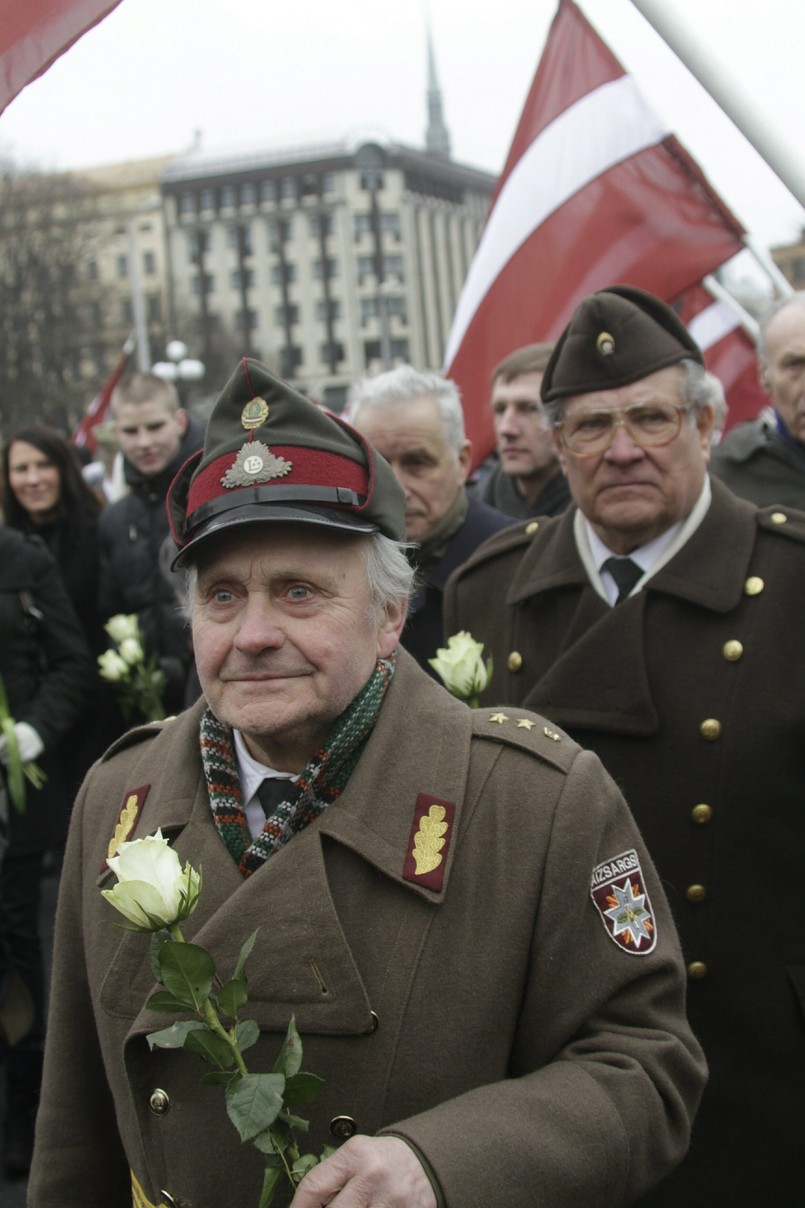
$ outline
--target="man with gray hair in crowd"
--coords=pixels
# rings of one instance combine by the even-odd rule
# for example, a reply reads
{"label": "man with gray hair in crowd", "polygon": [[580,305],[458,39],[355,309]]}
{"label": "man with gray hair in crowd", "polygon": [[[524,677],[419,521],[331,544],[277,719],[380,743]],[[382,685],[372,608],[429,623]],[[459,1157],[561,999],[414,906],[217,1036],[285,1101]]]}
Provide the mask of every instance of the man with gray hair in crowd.
{"label": "man with gray hair in crowd", "polygon": [[466,493],[465,483],[471,467],[471,442],[466,438],[460,395],[455,384],[436,372],[420,372],[406,364],[375,377],[361,380],[354,389],[350,405],[350,421],[388,461],[405,493],[406,541],[413,543],[410,556],[419,574],[419,587],[410,606],[403,642],[424,669],[434,675],[428,661],[442,644],[442,595],[449,576],[487,537],[513,523],[512,519]]}
{"label": "man with gray hair in crowd", "polygon": [[805,1039],[805,897],[803,890],[805,747],[805,636],[800,618],[805,590],[805,516],[788,507],[756,508],[707,476],[713,423],[711,383],[706,379],[701,351],[671,308],[638,288],[607,288],[583,300],[561,338],[546,371],[541,393],[576,506],[561,517],[531,522],[494,538],[450,581],[445,597],[446,627],[470,630],[494,655],[494,681],[480,702],[526,707],[544,714],[597,754],[622,789],[662,875],[681,935],[688,973],[688,1011],[709,1062],[710,1076],[688,1156],[675,1173],[644,1200],[655,1208],[733,1204],[798,1204],[802,1197]]}
{"label": "man with gray hair in crowd", "polygon": [[760,506],[779,504],[805,510],[805,292],[801,291],[776,300],[762,317],[758,345],[759,378],[770,399],[771,407],[754,420],[739,425],[725,437],[713,454],[710,468],[734,493]]}

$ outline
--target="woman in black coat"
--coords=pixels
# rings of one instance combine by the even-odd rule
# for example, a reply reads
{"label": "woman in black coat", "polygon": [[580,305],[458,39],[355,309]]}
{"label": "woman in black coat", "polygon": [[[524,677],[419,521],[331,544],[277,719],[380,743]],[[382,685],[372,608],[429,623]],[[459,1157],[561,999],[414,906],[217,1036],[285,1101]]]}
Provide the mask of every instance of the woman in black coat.
{"label": "woman in black coat", "polygon": [[[3,512],[7,526],[41,538],[52,554],[92,654],[96,656],[109,646],[98,608],[99,554],[98,520],[101,504],[84,480],[74,451],[58,432],[40,423],[17,428],[6,442],[2,457]],[[61,745],[71,797],[74,796],[89,766],[119,733],[121,726],[111,692],[96,671],[92,700],[82,713],[81,724]]]}
{"label": "woman in black coat", "polygon": [[[94,670],[88,647],[52,556],[40,541],[0,525],[0,670],[22,757],[37,762],[48,778],[39,790],[27,783],[24,814],[9,806],[8,846],[0,871],[0,995],[8,986],[11,969],[25,986],[33,1004],[33,1022],[28,1034],[12,1047],[2,1042],[6,1063],[6,1125],[3,1154],[8,1174],[23,1175],[30,1160],[44,1037],[44,978],[39,922],[39,905],[44,852],[58,845],[65,832],[70,800],[59,747],[64,737],[76,725],[91,694]],[[8,763],[6,736],[0,737],[0,766]],[[0,997],[0,1028],[3,1020],[3,1002]]]}

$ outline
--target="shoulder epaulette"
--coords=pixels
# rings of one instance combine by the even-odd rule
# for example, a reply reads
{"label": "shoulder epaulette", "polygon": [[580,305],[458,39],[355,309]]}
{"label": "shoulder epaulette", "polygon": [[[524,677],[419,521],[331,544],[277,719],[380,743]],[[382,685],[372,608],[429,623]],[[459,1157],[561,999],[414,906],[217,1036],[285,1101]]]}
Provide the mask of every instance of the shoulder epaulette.
{"label": "shoulder epaulette", "polygon": [[580,749],[578,744],[564,731],[540,715],[521,709],[505,706],[495,706],[473,710],[473,732],[475,736],[515,747],[539,758],[564,772],[569,770]]}
{"label": "shoulder epaulette", "polygon": [[487,562],[512,551],[527,547],[548,517],[541,520],[533,519],[521,521],[503,529],[491,536],[476,549],[464,565],[468,566],[475,565],[480,562]]}
{"label": "shoulder epaulette", "polygon": [[101,756],[100,762],[106,762],[117,754],[157,736],[173,718],[168,718],[164,721],[146,723],[129,730],[114,741]]}
{"label": "shoulder epaulette", "polygon": [[759,529],[770,531],[798,542],[805,543],[805,512],[788,506],[773,505],[758,509],[757,516],[757,524]]}

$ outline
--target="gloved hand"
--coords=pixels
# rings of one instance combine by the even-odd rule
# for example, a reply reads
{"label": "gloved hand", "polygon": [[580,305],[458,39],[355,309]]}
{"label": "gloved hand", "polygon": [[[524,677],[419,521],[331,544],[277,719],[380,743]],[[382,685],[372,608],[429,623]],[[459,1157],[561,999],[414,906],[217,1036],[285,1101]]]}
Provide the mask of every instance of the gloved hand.
{"label": "gloved hand", "polygon": [[[17,741],[22,762],[26,763],[36,760],[42,753],[44,749],[44,744],[38,733],[30,724],[23,722],[16,722],[14,726],[14,731]],[[0,761],[7,763],[7,737],[3,734],[0,738]]]}

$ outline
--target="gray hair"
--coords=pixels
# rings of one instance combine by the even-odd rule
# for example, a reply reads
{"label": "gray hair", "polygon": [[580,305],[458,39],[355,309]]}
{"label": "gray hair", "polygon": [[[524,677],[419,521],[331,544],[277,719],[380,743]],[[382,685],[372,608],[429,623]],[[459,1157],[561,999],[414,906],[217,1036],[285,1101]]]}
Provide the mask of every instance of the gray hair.
{"label": "gray hair", "polygon": [[[684,358],[677,362],[683,374],[680,386],[681,397],[690,417],[697,417],[705,406],[714,406],[713,386],[707,379],[711,377],[700,363],[690,358]],[[563,404],[570,398],[558,398],[543,404],[548,425],[554,426],[561,420]]]}
{"label": "gray hair", "polygon": [[[360,547],[363,557],[366,580],[370,596],[370,622],[379,623],[383,616],[391,607],[400,606],[405,607],[414,590],[415,571],[405,555],[406,544],[394,541],[380,532],[370,533],[364,541],[362,534]],[[198,564],[194,561],[187,566],[185,573],[185,601],[186,617],[192,619],[196,595],[198,576]]]}
{"label": "gray hair", "polygon": [[767,337],[769,326],[777,314],[789,307],[796,307],[805,309],[805,291],[799,291],[776,298],[766,309],[760,317],[757,341],[757,350],[758,358],[762,363],[766,362],[768,353],[767,344]]}
{"label": "gray hair", "polygon": [[412,402],[424,397],[433,398],[438,408],[443,425],[446,442],[458,456],[466,439],[463,413],[459,391],[455,383],[434,371],[417,371],[407,363],[394,369],[371,378],[363,378],[356,383],[350,395],[349,416],[352,423],[364,407],[375,409]]}

